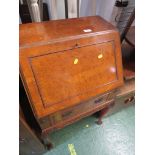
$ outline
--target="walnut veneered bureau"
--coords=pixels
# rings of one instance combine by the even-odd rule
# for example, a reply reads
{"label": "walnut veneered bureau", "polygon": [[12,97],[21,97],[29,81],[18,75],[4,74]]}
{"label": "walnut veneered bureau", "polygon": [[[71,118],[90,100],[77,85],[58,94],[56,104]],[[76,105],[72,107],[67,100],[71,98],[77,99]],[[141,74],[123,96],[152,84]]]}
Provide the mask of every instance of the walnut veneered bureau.
{"label": "walnut veneered bureau", "polygon": [[100,17],[98,16],[89,16],[91,17],[86,17],[52,21],[37,23],[24,24],[20,25],[20,50],[19,54],[20,62],[20,76],[35,117],[43,133],[61,128],[84,117],[101,110],[102,108],[111,103],[115,96],[113,91],[123,84],[122,63],[120,44],[120,37],[118,32],[115,27]]}

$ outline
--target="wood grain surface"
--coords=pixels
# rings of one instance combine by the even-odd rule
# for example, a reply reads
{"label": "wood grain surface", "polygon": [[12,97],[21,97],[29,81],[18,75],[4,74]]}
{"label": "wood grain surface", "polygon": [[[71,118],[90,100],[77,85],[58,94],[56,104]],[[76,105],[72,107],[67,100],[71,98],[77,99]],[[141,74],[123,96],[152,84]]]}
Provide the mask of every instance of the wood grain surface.
{"label": "wood grain surface", "polygon": [[30,103],[35,116],[39,119],[57,112],[64,109],[75,106],[84,101],[113,90],[117,88],[123,84],[122,65],[120,43],[120,37],[118,32],[114,27],[99,16],[93,16],[91,17],[86,17],[63,20],[44,22],[40,23],[24,24],[20,25],[20,75],[25,89]]}

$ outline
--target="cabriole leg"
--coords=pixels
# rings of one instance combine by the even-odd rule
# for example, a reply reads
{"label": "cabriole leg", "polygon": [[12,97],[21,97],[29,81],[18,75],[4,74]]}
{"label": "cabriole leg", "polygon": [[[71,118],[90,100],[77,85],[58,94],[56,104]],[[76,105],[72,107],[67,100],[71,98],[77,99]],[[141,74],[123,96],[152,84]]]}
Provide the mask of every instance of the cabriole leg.
{"label": "cabriole leg", "polygon": [[99,113],[99,117],[96,123],[99,125],[103,124],[102,123],[102,118],[106,115],[110,108],[114,106],[114,105],[115,104],[113,100],[108,106],[102,109]]}
{"label": "cabriole leg", "polygon": [[42,141],[47,150],[49,150],[53,148],[53,145],[50,139],[49,140],[49,135],[44,133],[41,135]]}

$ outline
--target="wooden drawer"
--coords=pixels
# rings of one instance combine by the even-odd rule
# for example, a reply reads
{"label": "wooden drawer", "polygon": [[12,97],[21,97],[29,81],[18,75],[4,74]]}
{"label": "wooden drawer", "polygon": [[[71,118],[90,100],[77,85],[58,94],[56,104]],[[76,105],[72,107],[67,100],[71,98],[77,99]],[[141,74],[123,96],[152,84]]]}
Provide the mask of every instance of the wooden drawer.
{"label": "wooden drawer", "polygon": [[[131,93],[123,97],[122,98],[122,103],[128,105],[126,104],[131,104],[135,103],[135,93]],[[118,98],[117,100],[119,100]]]}
{"label": "wooden drawer", "polygon": [[64,110],[60,112],[55,113],[52,117],[54,121],[53,120],[54,124],[55,124],[59,123],[63,121],[71,119],[75,117],[76,117],[80,116],[79,117],[83,114],[89,111],[95,111],[96,108],[104,105],[108,97],[109,93],[105,94],[99,96],[94,99],[91,99],[91,100],[84,103],[82,103],[78,105],[68,109]]}
{"label": "wooden drawer", "polygon": [[39,126],[40,124],[41,129],[45,129],[52,125],[53,124],[53,120],[49,118],[51,117],[47,116],[38,120],[39,122]]}
{"label": "wooden drawer", "polygon": [[[70,123],[75,121],[73,120],[78,120],[84,117],[86,113],[88,113],[92,114],[96,112],[102,108],[106,104],[108,104],[105,102],[112,100],[115,95],[114,91],[103,94],[91,99],[88,101],[81,103],[76,106],[60,111],[54,114],[47,117],[42,118],[44,119],[39,119],[39,123],[42,129],[45,130],[49,128],[52,128],[53,130],[64,127],[65,126],[68,124],[72,124]],[[54,128],[51,127],[53,126]]]}
{"label": "wooden drawer", "polygon": [[134,105],[135,101],[135,93],[134,92],[130,92],[130,93],[122,95],[123,96],[117,97],[116,97],[115,101],[114,106],[111,107],[108,112],[105,116],[108,116],[120,111],[132,105]]}

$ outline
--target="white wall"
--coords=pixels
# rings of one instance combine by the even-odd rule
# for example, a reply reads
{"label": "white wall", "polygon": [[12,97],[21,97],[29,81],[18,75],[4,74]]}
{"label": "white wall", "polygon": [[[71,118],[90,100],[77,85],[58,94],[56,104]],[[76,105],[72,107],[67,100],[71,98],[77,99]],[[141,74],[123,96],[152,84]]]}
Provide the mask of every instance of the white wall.
{"label": "white wall", "polygon": [[[109,21],[111,20],[111,17],[114,5],[116,0],[96,0],[96,14],[99,15]],[[93,4],[95,0],[80,0],[81,7],[80,5],[79,9],[80,7],[80,17],[87,16],[89,16],[94,15],[92,9],[93,6],[91,5]],[[56,0],[57,4],[56,6],[57,11],[57,15],[58,19],[64,19],[65,17],[65,11],[64,0]],[[52,9],[51,4],[51,0],[43,0],[43,2],[46,2],[48,4],[49,14],[50,19],[52,19],[52,13],[51,15]],[[71,1],[73,0],[69,0],[67,1]]]}
{"label": "white wall", "polygon": [[[57,16],[58,19],[64,19],[65,17],[65,9],[64,0],[56,0],[56,4]],[[47,3],[48,7],[49,15],[50,20],[54,19],[52,17],[52,5],[51,0],[43,0],[43,2]]]}
{"label": "white wall", "polygon": [[[116,0],[96,0],[96,15],[99,15],[109,21],[111,20],[111,17],[114,5]],[[89,16],[93,15],[92,12],[92,7],[93,7],[92,5],[94,0],[81,0],[80,15],[81,16]]]}

